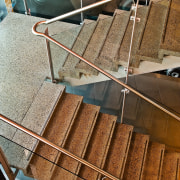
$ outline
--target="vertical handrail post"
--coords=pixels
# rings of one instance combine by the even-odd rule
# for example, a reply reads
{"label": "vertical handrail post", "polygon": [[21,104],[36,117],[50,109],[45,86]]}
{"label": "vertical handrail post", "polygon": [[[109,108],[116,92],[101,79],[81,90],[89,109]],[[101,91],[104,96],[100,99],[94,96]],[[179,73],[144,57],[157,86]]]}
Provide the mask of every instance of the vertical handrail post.
{"label": "vertical handrail post", "polygon": [[[50,48],[50,44],[48,39],[46,39],[46,44],[47,54],[49,62],[49,65],[51,77],[51,81],[52,83],[56,83],[55,77],[54,76],[54,72],[52,58]],[[47,35],[49,35],[48,30],[48,28],[46,28],[45,33]]]}
{"label": "vertical handrail post", "polygon": [[[139,17],[138,19],[137,16],[137,11],[139,3],[139,0],[137,0],[136,5],[134,3],[132,6],[132,10],[134,10],[135,11],[135,15],[130,17],[130,20],[133,20],[133,25],[132,29],[131,38],[129,50],[129,52],[127,66],[125,69],[126,71],[126,75],[125,84],[129,83],[128,82],[128,78],[130,70],[129,65],[130,67],[130,62],[132,55],[132,49],[134,36],[135,30],[136,21],[140,21]],[[123,100],[121,114],[121,123],[123,123],[124,113],[125,105],[126,95],[129,93],[128,89],[125,88],[122,90],[123,94]]]}
{"label": "vertical handrail post", "polygon": [[[81,11],[81,23],[80,24],[82,25],[84,21],[83,11],[82,13]],[[79,0],[81,1],[81,8],[83,8],[83,0]]]}
{"label": "vertical handrail post", "polygon": [[25,9],[25,13],[26,15],[30,15],[30,12],[28,8],[27,1],[25,0],[23,0]]}
{"label": "vertical handrail post", "polygon": [[15,176],[16,176],[11,169],[5,156],[0,146],[0,162],[7,176],[8,176],[9,180],[15,180]]}

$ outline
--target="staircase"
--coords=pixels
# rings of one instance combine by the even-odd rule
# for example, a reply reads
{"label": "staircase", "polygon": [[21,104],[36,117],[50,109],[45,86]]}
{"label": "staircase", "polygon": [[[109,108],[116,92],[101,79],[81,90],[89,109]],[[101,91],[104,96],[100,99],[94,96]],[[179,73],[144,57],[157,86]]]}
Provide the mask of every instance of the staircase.
{"label": "staircase", "polygon": [[[137,17],[140,18],[140,22],[136,22],[132,53],[130,60],[130,65],[132,69],[138,69],[142,61],[148,61],[154,63],[154,66],[163,62],[163,57],[167,55],[180,56],[180,48],[179,34],[180,4],[179,0],[151,0],[149,6],[138,6]],[[100,14],[97,21],[88,20],[86,19],[75,39],[73,42],[71,49],[78,54],[98,66],[106,70],[117,72],[120,66],[126,67],[129,54],[129,47],[131,38],[133,22],[130,17],[134,15],[134,10],[127,11],[116,9],[113,16],[109,16]],[[86,75],[94,75],[96,76],[100,73],[70,54],[65,57],[59,56],[60,60],[63,64],[58,71],[59,76],[58,78],[62,79],[66,77],[80,78],[82,74]],[[147,70],[151,72],[151,69]],[[55,73],[57,75],[57,69]]]}
{"label": "staircase", "polygon": [[[131,125],[117,123],[117,117],[112,115],[101,113],[99,106],[83,103],[83,97],[71,94],[65,92],[65,87],[60,85],[44,82],[29,109],[20,124],[43,136],[52,142],[115,176],[120,179],[126,180],[147,179],[176,180],[180,179],[180,153],[169,149],[163,144],[151,141],[149,135],[137,133]],[[40,180],[58,179],[107,179],[100,174],[63,154],[47,145],[42,143],[18,130],[14,129],[0,127],[5,135],[12,134],[12,141],[22,146],[18,147],[12,143],[6,143],[6,141],[2,141],[1,145],[5,153],[10,164],[16,168],[23,169],[26,174]],[[125,66],[127,54],[127,45],[130,41],[129,36],[130,30],[132,23],[129,19],[133,12],[116,10],[113,17],[110,16],[100,15],[98,21],[85,20],[85,22],[81,29],[79,27],[71,31],[76,34],[78,38],[72,35],[69,39],[74,38],[69,47],[81,55],[92,61],[99,66],[111,71],[117,71],[120,64]],[[163,55],[172,55],[179,56],[178,28],[179,18],[179,0],[173,0],[169,1],[165,0],[153,0],[149,7],[141,6],[139,8],[138,15],[143,23],[136,26],[137,38],[134,42],[133,51],[133,55],[131,58],[131,67],[138,67],[142,60],[161,63]],[[66,60],[63,67],[59,71],[60,78],[67,76],[79,78],[81,74],[95,75],[99,74],[67,53],[63,56]],[[151,27],[159,25],[158,34],[156,28],[152,28],[150,32],[147,27]],[[152,21],[155,17],[160,18],[159,23]],[[28,151],[22,150],[22,147],[34,152],[33,154]],[[158,15],[161,11],[165,16]],[[169,46],[169,40],[174,44]],[[120,31],[115,27],[121,26]],[[61,34],[60,39],[66,38]],[[71,32],[66,30],[67,36]],[[156,42],[152,38],[156,38]]]}
{"label": "staircase", "polygon": [[[124,124],[116,123],[117,117],[112,115],[106,114],[100,112],[100,107],[90,104],[83,103],[83,98],[80,96],[67,93],[66,94],[64,86],[51,84],[53,83],[44,82],[40,90],[22,123],[28,128],[36,132],[55,144],[62,147],[75,155],[80,157],[120,179],[127,180],[137,180],[141,179],[148,180],[148,179],[155,180],[159,179],[164,180],[178,180],[180,171],[180,153],[166,149],[165,145],[155,142],[149,140],[149,135],[138,133],[133,131],[133,126]],[[65,179],[69,180],[74,179],[87,179],[91,180],[96,179],[107,179],[100,174],[86,166],[59,152],[51,147],[32,138],[19,131],[18,130],[14,136],[13,141],[32,151],[35,151],[35,154],[19,153],[21,149],[10,146],[6,143],[5,146],[9,146],[9,155],[6,150],[8,160],[11,165],[24,170],[28,175],[33,177],[38,180],[61,179]],[[48,90],[53,91],[51,90],[56,89],[55,98],[54,102]],[[50,112],[50,107],[47,107],[50,102],[54,109]],[[37,103],[42,100],[41,104]],[[48,96],[44,96],[48,92]],[[43,116],[39,112],[43,113]]]}

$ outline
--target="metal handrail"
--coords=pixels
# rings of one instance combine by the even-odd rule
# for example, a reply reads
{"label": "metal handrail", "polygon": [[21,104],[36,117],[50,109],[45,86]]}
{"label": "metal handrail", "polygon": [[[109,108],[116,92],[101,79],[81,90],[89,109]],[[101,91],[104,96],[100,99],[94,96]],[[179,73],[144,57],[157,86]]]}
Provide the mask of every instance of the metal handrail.
{"label": "metal handrail", "polygon": [[[144,95],[128,85],[120,81],[120,80],[113,76],[109,73],[100,68],[89,61],[71,50],[51,37],[43,33],[37,31],[36,28],[41,24],[48,24],[55,21],[65,18],[66,18],[66,14],[61,16],[60,16],[51,20],[46,21],[42,21],[38,22],[33,26],[32,30],[33,34],[44,37],[50,41],[54,43],[63,49],[70,53],[84,62],[90,66],[103,74],[117,83],[124,87],[138,96],[151,104],[161,110],[165,112],[166,113],[179,121],[180,121],[180,117],[177,115],[168,110]],[[69,17],[70,14],[73,15],[72,11],[71,13],[67,13],[67,17]],[[78,11],[78,12],[82,12],[82,11],[83,8]],[[74,12],[77,13],[77,10]]]}
{"label": "metal handrail", "polygon": [[89,167],[99,173],[100,173],[106,177],[107,177],[113,180],[119,180],[119,179],[107,172],[94,165],[83,159],[75,155],[63,148],[53,143],[45,138],[30,130],[22,126],[6,117],[0,114],[0,120],[5,121],[3,122],[7,123],[16,128],[31,136],[36,139],[44,143],[61,152],[77,161]]}

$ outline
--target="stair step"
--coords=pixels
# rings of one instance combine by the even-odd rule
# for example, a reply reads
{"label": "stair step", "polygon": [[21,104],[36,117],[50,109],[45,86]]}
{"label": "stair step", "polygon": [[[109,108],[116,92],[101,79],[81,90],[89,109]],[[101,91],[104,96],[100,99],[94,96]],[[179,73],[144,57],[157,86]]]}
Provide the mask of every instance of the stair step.
{"label": "stair step", "polygon": [[161,175],[163,159],[164,154],[165,146],[164,144],[154,143],[155,142],[150,142],[148,147],[146,159],[144,169],[143,175],[142,179],[145,180],[155,180],[160,179]]}
{"label": "stair step", "polygon": [[150,136],[137,133],[133,133],[128,155],[125,168],[123,180],[141,180],[142,178],[142,176],[144,165],[145,160],[146,156],[149,139],[149,137]]}
{"label": "stair step", "polygon": [[114,13],[114,11],[118,8],[119,4],[119,0],[115,0],[113,1],[112,1],[103,5],[102,11],[109,12],[110,13]]}
{"label": "stair step", "polygon": [[136,60],[143,60],[150,61],[158,63],[160,63],[162,62],[162,58],[160,59],[158,55],[160,47],[160,44],[164,26],[167,13],[168,9],[168,5],[163,5],[159,3],[156,3],[152,1],[150,4],[150,8],[148,17],[147,18],[146,26],[140,42],[136,58]]}
{"label": "stair step", "polygon": [[179,179],[180,167],[180,155],[179,153],[169,152],[165,152],[164,156],[164,160],[162,169],[162,173],[161,180],[177,180]]}
{"label": "stair step", "polygon": [[[130,65],[134,67],[138,67],[139,65],[139,61],[135,60],[134,56],[135,56],[138,49],[138,45],[140,41],[140,37],[142,36],[143,30],[145,26],[146,19],[148,15],[149,10],[149,6],[139,6],[137,12],[137,18],[140,18],[140,22],[136,22],[134,33],[134,35],[132,47],[132,52],[130,61]],[[125,66],[127,66],[128,59],[129,55],[129,49],[131,40],[133,24],[133,21],[129,19],[129,21],[124,37],[119,51],[118,64]],[[133,13],[132,11],[131,16],[134,16],[134,12]]]}
{"label": "stair step", "polygon": [[[43,135],[43,137],[44,137],[53,143],[62,147],[64,146],[64,143],[67,138],[79,108],[82,101],[82,97],[80,96],[75,95],[71,94],[67,94],[65,93],[58,104],[58,105]],[[53,167],[53,163],[49,163],[49,162],[50,161],[54,163],[58,153],[58,151],[51,147],[45,144],[40,142],[37,147],[36,151],[35,151],[37,154],[43,156],[41,157],[35,156],[33,156],[31,161],[30,163],[30,167],[32,171],[32,174],[34,174],[34,177],[40,180],[50,179],[51,173],[51,168]],[[44,161],[42,158],[43,157],[45,158],[49,160],[49,161]]]}
{"label": "stair step", "polygon": [[168,15],[166,21],[164,30],[161,45],[160,56],[169,55],[180,56],[180,1],[178,0],[171,0],[169,4],[169,10]]}
{"label": "stair step", "polygon": [[[70,132],[69,137],[68,137],[66,142],[64,148],[70,152],[78,156],[83,158],[93,130],[100,108],[101,107],[93,105],[87,104],[82,104],[79,112]],[[63,154],[61,154],[57,164],[62,167],[70,171],[65,171],[65,170],[58,167],[58,165],[55,169],[51,178],[54,180],[57,179],[67,179],[69,180],[74,178],[74,176],[71,172],[76,173],[79,163],[71,158]]]}
{"label": "stair step", "polygon": [[[48,82],[45,81],[42,85],[36,96],[29,109],[21,123],[21,125],[29,129],[38,134],[43,134],[44,129],[46,126],[51,117],[52,113],[52,108],[55,108],[57,102],[61,97],[64,91],[65,87],[61,85],[56,85],[52,83]],[[10,152],[8,156],[9,158],[8,160],[10,164],[21,169],[25,169],[29,162],[28,159],[29,159],[31,155],[31,150],[32,152],[33,151],[38,141],[30,136],[19,130],[17,130],[12,140],[14,142],[24,147],[24,148],[20,147],[13,143],[11,143],[11,144],[8,148]],[[16,158],[10,157],[15,155],[16,153],[15,152],[22,151],[22,150],[26,151],[21,154],[17,153]],[[30,151],[24,149],[25,148],[29,149]],[[13,155],[12,152],[12,148],[14,152]]]}
{"label": "stair step", "polygon": [[[93,21],[85,19],[84,22],[83,26],[73,46],[72,51],[76,52],[78,55],[82,56],[93,33],[97,23]],[[65,61],[63,66],[59,71],[59,75],[60,79],[64,79],[62,78],[66,76],[69,77],[71,77],[79,79],[80,77],[80,73],[77,71],[75,69],[76,64],[80,62],[80,60],[76,57],[70,54],[69,54]]]}
{"label": "stair step", "polygon": [[122,124],[117,123],[112,138],[106,161],[104,169],[106,171],[118,178],[121,179],[123,174],[126,161],[130,143],[133,129],[133,127],[128,125]]}
{"label": "stair step", "polygon": [[[88,60],[92,63],[95,63],[96,58],[98,57],[101,49],[103,45],[110,27],[112,23],[113,17],[104,15],[100,15],[98,19],[98,23],[94,32],[86,49],[84,53],[83,57]],[[98,75],[98,71],[96,70],[95,70],[88,65],[83,62],[80,62],[80,63],[76,65],[76,69],[81,73],[83,73],[86,75]]]}
{"label": "stair step", "polygon": [[[98,167],[103,168],[107,154],[110,144],[110,140],[111,140],[117,117],[111,115],[105,114],[99,114],[95,127],[88,146],[87,149],[85,156],[85,160],[86,160],[91,163]],[[98,173],[95,171],[87,167],[88,166],[81,165],[78,176],[79,175],[82,178],[89,180],[97,179],[98,177]],[[76,178],[79,179],[81,178]]]}
{"label": "stair step", "polygon": [[[55,44],[51,42],[50,41],[50,46],[52,62],[53,62],[54,75],[56,79],[59,79],[59,73],[58,75],[59,67],[62,67],[67,56],[68,56],[68,52],[61,48]],[[58,34],[52,36],[52,38],[53,38],[62,44],[71,49],[77,36],[78,35],[81,28],[81,26],[68,30],[64,31]]]}
{"label": "stair step", "polygon": [[115,13],[113,22],[111,26],[105,42],[102,49],[100,54],[96,61],[96,65],[104,69],[114,71],[118,71],[118,65],[116,61],[116,57],[121,43],[130,17],[130,11],[116,10]]}

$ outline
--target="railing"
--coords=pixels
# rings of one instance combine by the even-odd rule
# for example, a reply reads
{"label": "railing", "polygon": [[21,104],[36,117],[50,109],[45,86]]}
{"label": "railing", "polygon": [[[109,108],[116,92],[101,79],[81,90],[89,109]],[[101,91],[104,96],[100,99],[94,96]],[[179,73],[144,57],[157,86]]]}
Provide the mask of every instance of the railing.
{"label": "railing", "polygon": [[5,172],[9,179],[10,180],[15,180],[15,176],[16,177],[18,171],[17,170],[14,174],[10,167],[6,158],[1,148],[0,149],[0,163],[2,166]]}
{"label": "railing", "polygon": [[[130,19],[133,20],[133,24],[131,38],[129,50],[129,52],[127,64],[126,70],[127,74],[126,75],[125,84],[129,83],[128,82],[129,73],[130,69],[129,69],[131,57],[132,55],[132,47],[133,41],[135,30],[136,21],[138,21],[137,15],[137,11],[139,3],[139,0],[137,0],[137,1],[136,5],[132,5],[132,10],[136,11],[135,12],[135,14],[133,17],[132,15]],[[128,94],[128,90],[126,89],[124,89],[122,90],[123,96],[122,108],[121,115],[121,123],[123,123],[124,113],[125,104],[126,98],[126,94]]]}
{"label": "railing", "polygon": [[138,96],[166,113],[179,121],[180,121],[180,117],[174,113],[163,107],[157,103],[145,96],[141,93],[124,83],[120,81],[120,80],[113,76],[109,73],[100,68],[84,58],[71,50],[51,37],[43,33],[36,31],[36,28],[41,24],[48,24],[56,21],[61,20],[68,17],[84,11],[111,1],[112,0],[105,0],[82,8],[71,12],[46,21],[42,21],[38,22],[33,26],[32,31],[35,35],[41,36],[54,43],[71,54],[78,58],[90,66],[103,74],[117,83],[121,85],[125,88],[132,92]]}
{"label": "railing", "polygon": [[113,180],[119,180],[119,179],[110,174],[103,170],[90,163],[83,159],[62,148],[53,143],[41,136],[22,126],[13,121],[2,115],[0,115],[0,120],[4,121],[4,122],[9,124],[14,127],[29,135],[42,142],[63,153],[68,156],[79,162],[83,164],[100,173],[106,177],[107,177]]}
{"label": "railing", "polygon": [[[90,66],[103,74],[124,87],[124,88],[129,90],[138,96],[166,113],[179,121],[180,121],[180,117],[152,100],[142,94],[126,84],[122,82],[115,77],[110,74],[102,69],[98,67],[84,58],[80,56],[66,47],[62,44],[58,42],[54,39],[47,35],[47,34],[39,32],[36,31],[37,26],[41,24],[48,24],[54,22],[58,20],[61,20],[70,16],[80,13],[84,11],[98,6],[111,1],[112,0],[104,0],[82,8],[63,15],[57,17],[49,20],[45,21],[38,22],[34,25],[32,30],[35,35],[38,35],[44,37],[48,40],[54,43],[65,50],[78,58]],[[117,178],[103,170],[99,168],[79,157],[60,147],[56,145],[39,135],[22,126],[7,118],[1,115],[0,114],[0,119],[5,122],[18,129],[33,137],[42,142],[48,145],[65,154],[70,157],[87,166],[109,178],[114,180],[118,180],[118,178]]]}

